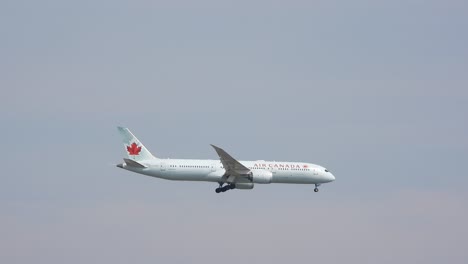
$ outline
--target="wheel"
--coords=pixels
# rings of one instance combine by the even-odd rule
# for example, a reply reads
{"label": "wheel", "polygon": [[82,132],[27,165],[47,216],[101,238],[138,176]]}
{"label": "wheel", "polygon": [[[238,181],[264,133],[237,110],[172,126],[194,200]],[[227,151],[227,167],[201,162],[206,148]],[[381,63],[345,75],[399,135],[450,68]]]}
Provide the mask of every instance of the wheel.
{"label": "wheel", "polygon": [[215,191],[216,193],[220,193],[221,192],[221,188],[216,188]]}
{"label": "wheel", "polygon": [[314,192],[318,192],[319,190],[320,189],[316,188],[315,187]]}
{"label": "wheel", "polygon": [[229,189],[235,189],[235,184],[231,184],[230,186],[229,184]]}

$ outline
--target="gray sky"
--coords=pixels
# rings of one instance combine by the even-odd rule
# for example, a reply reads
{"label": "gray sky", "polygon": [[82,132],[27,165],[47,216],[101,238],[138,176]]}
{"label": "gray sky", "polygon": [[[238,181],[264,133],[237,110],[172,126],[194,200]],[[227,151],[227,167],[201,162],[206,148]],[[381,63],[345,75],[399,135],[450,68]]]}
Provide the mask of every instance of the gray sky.
{"label": "gray sky", "polygon": [[[468,203],[466,165],[468,154],[468,74],[468,6],[465,1],[295,1],[152,1],[7,1],[0,2],[0,112],[3,167],[0,188],[0,263],[220,263],[254,262],[259,263],[309,262],[315,260],[321,263],[466,263],[468,259]],[[231,191],[218,196],[214,192],[215,184],[170,182],[130,173],[113,167],[125,155],[115,128],[118,124],[128,126],[153,153],[160,157],[193,158],[217,158],[209,143],[220,145],[236,158],[313,162],[328,167],[337,178],[336,182],[324,185],[317,195],[312,186],[296,185],[257,185],[253,191]]]}

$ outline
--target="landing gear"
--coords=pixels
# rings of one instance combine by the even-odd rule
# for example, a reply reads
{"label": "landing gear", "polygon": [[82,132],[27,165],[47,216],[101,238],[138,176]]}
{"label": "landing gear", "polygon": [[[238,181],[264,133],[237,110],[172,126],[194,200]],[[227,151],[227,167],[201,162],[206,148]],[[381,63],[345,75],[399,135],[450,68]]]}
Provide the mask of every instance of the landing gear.
{"label": "landing gear", "polygon": [[227,185],[223,187],[222,188],[223,183],[219,183],[220,185],[220,187],[216,188],[215,191],[216,193],[225,192],[228,190],[235,189],[235,184],[232,183]]}
{"label": "landing gear", "polygon": [[320,186],[320,184],[315,184],[315,187],[314,192],[318,192],[319,191],[318,186]]}

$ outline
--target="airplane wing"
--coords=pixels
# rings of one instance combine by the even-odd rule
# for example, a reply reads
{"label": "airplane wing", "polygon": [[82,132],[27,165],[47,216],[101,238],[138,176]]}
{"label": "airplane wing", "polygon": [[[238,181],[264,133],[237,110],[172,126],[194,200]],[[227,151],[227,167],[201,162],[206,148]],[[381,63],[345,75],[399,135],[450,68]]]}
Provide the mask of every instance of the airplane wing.
{"label": "airplane wing", "polygon": [[250,171],[250,169],[246,167],[227,153],[227,152],[220,148],[214,145],[211,145],[215,150],[219,156],[221,161],[226,171],[226,175],[237,177],[238,176],[244,176],[249,175]]}

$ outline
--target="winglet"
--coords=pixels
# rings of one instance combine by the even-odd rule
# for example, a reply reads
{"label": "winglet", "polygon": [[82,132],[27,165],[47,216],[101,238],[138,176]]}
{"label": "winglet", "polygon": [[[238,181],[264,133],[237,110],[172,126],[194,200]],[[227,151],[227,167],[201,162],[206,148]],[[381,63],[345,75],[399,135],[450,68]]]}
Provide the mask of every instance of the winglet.
{"label": "winglet", "polygon": [[215,150],[218,154],[219,156],[219,152],[224,150],[212,144],[210,144]]}

